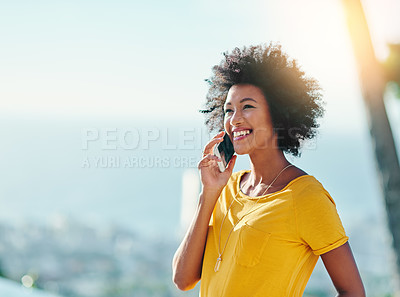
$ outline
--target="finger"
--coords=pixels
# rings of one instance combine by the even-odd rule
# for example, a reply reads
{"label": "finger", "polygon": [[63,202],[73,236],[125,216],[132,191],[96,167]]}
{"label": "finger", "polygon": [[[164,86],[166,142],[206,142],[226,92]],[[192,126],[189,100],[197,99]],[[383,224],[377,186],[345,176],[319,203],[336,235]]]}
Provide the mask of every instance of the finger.
{"label": "finger", "polygon": [[223,137],[225,133],[224,129],[223,131],[221,131],[213,136],[210,140],[212,140]]}
{"label": "finger", "polygon": [[214,155],[206,155],[205,158],[204,156],[200,162],[199,161],[198,168],[208,166],[211,161],[213,161],[220,162],[221,160],[221,159]]}
{"label": "finger", "polygon": [[213,154],[213,150],[215,145],[223,141],[223,137],[216,137],[218,138],[214,138],[208,142],[203,151],[203,156],[207,155],[208,154]]}
{"label": "finger", "polygon": [[213,138],[220,137],[224,135],[225,133],[224,129],[223,131],[221,131],[214,136]]}
{"label": "finger", "polygon": [[221,131],[212,137],[211,140],[218,138],[223,137],[225,133],[224,129],[223,131]]}
{"label": "finger", "polygon": [[226,171],[230,172],[231,175],[233,170],[233,169],[235,165],[237,157],[237,155],[234,155],[229,162],[227,167],[226,170]]}

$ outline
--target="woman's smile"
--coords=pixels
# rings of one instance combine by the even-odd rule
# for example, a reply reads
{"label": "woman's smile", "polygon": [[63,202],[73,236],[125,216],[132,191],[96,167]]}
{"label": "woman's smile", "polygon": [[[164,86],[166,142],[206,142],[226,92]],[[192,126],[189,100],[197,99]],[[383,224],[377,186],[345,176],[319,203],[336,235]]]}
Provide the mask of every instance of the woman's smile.
{"label": "woman's smile", "polygon": [[248,135],[252,133],[252,129],[235,129],[231,132],[233,132],[233,141],[238,141],[246,138]]}
{"label": "woman's smile", "polygon": [[224,108],[225,113],[224,122],[225,129],[231,138],[234,146],[235,152],[240,155],[245,154],[250,154],[256,150],[263,149],[271,147],[273,134],[273,126],[271,120],[267,101],[261,90],[256,86],[248,84],[239,84],[231,87],[228,93],[226,102]]}

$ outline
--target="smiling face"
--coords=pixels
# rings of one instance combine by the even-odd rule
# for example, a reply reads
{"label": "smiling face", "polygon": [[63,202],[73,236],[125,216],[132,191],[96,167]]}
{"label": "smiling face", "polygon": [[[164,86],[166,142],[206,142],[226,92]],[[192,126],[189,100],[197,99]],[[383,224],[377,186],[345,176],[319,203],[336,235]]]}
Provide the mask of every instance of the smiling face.
{"label": "smiling face", "polygon": [[258,87],[250,84],[238,84],[233,86],[229,89],[226,101],[224,107],[224,127],[226,131],[231,138],[234,146],[235,152],[240,155],[245,154],[250,154],[258,150],[264,150],[268,148],[276,147],[276,137],[274,136],[272,123],[267,102],[263,93]]}

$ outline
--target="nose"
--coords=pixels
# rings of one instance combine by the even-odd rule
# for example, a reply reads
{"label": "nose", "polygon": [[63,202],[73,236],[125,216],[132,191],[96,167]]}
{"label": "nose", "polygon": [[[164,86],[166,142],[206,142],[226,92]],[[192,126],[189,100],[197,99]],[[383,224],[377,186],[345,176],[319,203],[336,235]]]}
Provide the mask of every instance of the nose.
{"label": "nose", "polygon": [[233,126],[236,126],[242,123],[243,122],[243,118],[241,113],[240,110],[239,111],[235,111],[232,116],[230,120],[230,124]]}

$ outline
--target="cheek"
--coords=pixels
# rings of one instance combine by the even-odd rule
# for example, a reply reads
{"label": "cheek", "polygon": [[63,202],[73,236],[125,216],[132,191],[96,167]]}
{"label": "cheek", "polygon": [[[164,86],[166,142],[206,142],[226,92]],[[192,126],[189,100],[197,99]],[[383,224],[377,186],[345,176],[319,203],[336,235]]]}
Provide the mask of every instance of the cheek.
{"label": "cheek", "polygon": [[226,117],[225,116],[223,121],[224,129],[227,131],[229,131],[230,123],[229,119]]}
{"label": "cheek", "polygon": [[273,132],[271,129],[265,128],[263,129],[258,129],[255,131],[254,132],[254,140],[256,145],[261,147],[268,146],[268,144],[270,144],[273,138]]}
{"label": "cheek", "polygon": [[272,123],[267,119],[263,119],[259,121],[254,123],[257,128],[253,131],[254,135],[254,138],[258,145],[263,145],[263,143],[270,143],[270,142],[274,135],[274,129]]}

